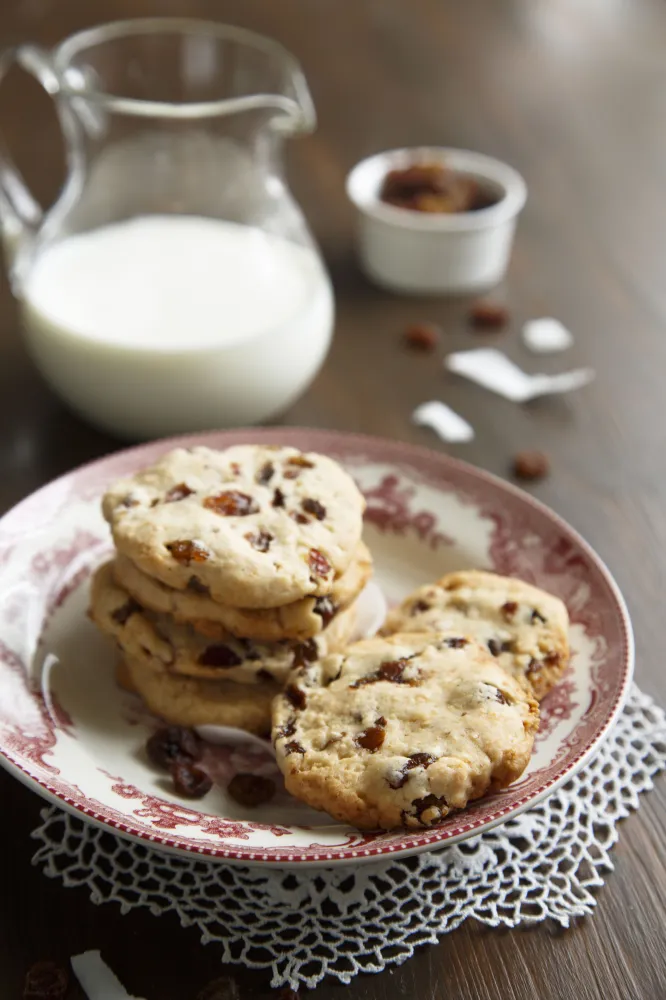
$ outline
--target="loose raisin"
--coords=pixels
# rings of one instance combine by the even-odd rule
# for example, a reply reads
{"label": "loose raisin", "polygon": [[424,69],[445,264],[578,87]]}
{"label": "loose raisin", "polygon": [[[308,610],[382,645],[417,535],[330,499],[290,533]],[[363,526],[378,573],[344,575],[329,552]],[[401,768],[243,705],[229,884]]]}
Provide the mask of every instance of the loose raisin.
{"label": "loose raisin", "polygon": [[191,729],[175,725],[159,728],[146,742],[146,750],[149,760],[157,767],[168,769],[172,763],[179,761],[194,761],[200,759],[202,753],[201,742],[196,733]]}
{"label": "loose raisin", "polygon": [[509,318],[509,313],[507,308],[500,304],[482,300],[473,303],[470,309],[469,316],[470,323],[478,329],[482,329],[486,330],[491,329],[497,330],[505,326]]}
{"label": "loose raisin", "polygon": [[416,323],[408,326],[403,335],[406,345],[411,349],[423,352],[429,352],[435,349],[441,337],[441,328],[434,324],[430,323]]}
{"label": "loose raisin", "polygon": [[544,478],[550,472],[550,461],[546,455],[542,452],[525,450],[516,454],[513,460],[513,472],[515,477],[524,480],[532,481]]}
{"label": "loose raisin", "polygon": [[316,500],[311,498],[304,498],[301,504],[304,511],[311,514],[319,520],[323,520],[326,515],[326,507]]}
{"label": "loose raisin", "polygon": [[166,547],[176,561],[187,566],[192,562],[204,562],[209,559],[210,554],[207,548],[201,543],[195,540],[177,540],[166,544]]}
{"label": "loose raisin", "polygon": [[68,991],[69,981],[66,969],[52,961],[41,961],[34,964],[28,971],[25,976],[22,996],[24,1000],[64,1000]]}
{"label": "loose raisin", "polygon": [[275,508],[283,508],[285,504],[285,497],[282,491],[278,488],[276,488],[273,495],[272,506]]}
{"label": "loose raisin", "polygon": [[191,798],[199,798],[205,796],[212,786],[212,780],[204,770],[194,764],[184,761],[175,761],[170,769],[176,792],[183,796]]}
{"label": "loose raisin", "polygon": [[273,540],[274,536],[267,532],[263,531],[245,534],[245,539],[258,551],[264,553],[268,551]]}
{"label": "loose raisin", "polygon": [[308,557],[308,564],[310,569],[314,576],[325,577],[331,572],[332,568],[327,558],[317,549],[312,548],[309,552]]}
{"label": "loose raisin", "polygon": [[203,502],[204,507],[222,516],[247,516],[257,512],[259,508],[251,496],[236,490],[227,490],[205,498]]}
{"label": "loose raisin", "polygon": [[200,655],[197,662],[201,665],[219,668],[231,668],[240,665],[243,661],[241,657],[232,649],[228,646],[223,644],[215,644],[207,647]]}
{"label": "loose raisin", "polygon": [[355,740],[359,746],[372,752],[380,749],[384,742],[386,735],[386,720],[382,715],[376,721],[374,726],[368,728],[356,735]]}
{"label": "loose raisin", "polygon": [[275,472],[275,466],[270,462],[266,462],[257,473],[256,482],[262,485],[266,485],[269,483]]}
{"label": "loose raisin", "polygon": [[195,492],[184,483],[180,483],[169,490],[164,497],[164,502],[169,503],[181,501],[191,495]]}
{"label": "loose raisin", "polygon": [[292,706],[298,710],[306,708],[307,700],[305,692],[295,684],[289,684],[284,692],[285,696]]}
{"label": "loose raisin", "polygon": [[514,617],[518,610],[518,603],[514,601],[507,601],[502,605],[500,609],[504,617],[507,621],[511,621]]}
{"label": "loose raisin", "polygon": [[238,773],[231,781],[227,787],[227,791],[234,800],[245,807],[253,808],[269,801],[273,798],[276,788],[274,781],[268,778],[248,773]]}
{"label": "loose raisin", "polygon": [[322,626],[326,627],[334,617],[337,611],[336,605],[334,603],[328,596],[317,598],[314,605],[314,613],[321,617],[322,621]]}
{"label": "loose raisin", "polygon": [[142,607],[133,598],[129,598],[129,600],[120,607],[113,611],[111,615],[112,619],[120,625],[124,626],[130,617],[134,614],[143,611]]}

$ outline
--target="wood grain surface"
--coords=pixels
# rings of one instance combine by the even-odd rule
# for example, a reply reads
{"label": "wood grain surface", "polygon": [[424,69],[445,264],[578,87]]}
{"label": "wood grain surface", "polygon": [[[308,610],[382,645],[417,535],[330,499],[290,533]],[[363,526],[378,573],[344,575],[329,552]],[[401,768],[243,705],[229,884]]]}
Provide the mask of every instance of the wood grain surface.
{"label": "wood grain surface", "polygon": [[[307,73],[320,119],[317,133],[292,145],[288,155],[289,178],[319,240],[335,282],[338,312],[335,342],[327,364],[311,389],[284,417],[286,423],[367,432],[442,448],[429,431],[411,426],[410,413],[419,402],[442,397],[475,426],[476,439],[450,451],[499,475],[507,475],[512,454],[523,448],[542,448],[552,457],[552,476],[532,490],[586,535],[614,572],[629,601],[638,641],[637,678],[642,687],[666,704],[663,597],[666,565],[666,420],[666,7],[656,0],[274,0],[4,0],[0,5],[0,46],[30,39],[49,46],[76,29],[105,20],[151,14],[186,14],[242,24],[280,39],[299,57]],[[379,1000],[406,997],[422,1000],[659,1000],[666,996],[666,791],[663,779],[622,828],[595,915],[566,930],[495,931],[468,923],[393,971],[357,978],[349,988],[325,984],[310,994],[320,1000]],[[401,299],[370,287],[357,271],[353,251],[353,214],[343,194],[346,171],[360,158],[379,149],[420,143],[447,144],[491,153],[515,165],[526,177],[529,193],[506,286],[497,293],[511,307],[511,327],[501,335],[474,335],[466,325],[467,301]],[[237,980],[241,998],[271,997],[267,975],[221,968],[215,946],[202,947],[194,930],[182,930],[173,918],[92,906],[85,890],[66,890],[31,867],[30,831],[37,823],[41,801],[0,771],[0,997],[19,998],[24,971],[33,961],[99,947],[131,993],[153,1000],[193,1000],[206,982],[226,971]],[[73,418],[45,386],[27,359],[6,278],[0,285],[0,508],[8,507],[62,471],[121,446]],[[438,357],[405,353],[399,339],[406,324],[424,319],[443,325],[446,349],[496,342],[529,371],[591,363],[598,373],[595,383],[579,393],[519,407],[444,373]],[[48,205],[62,182],[62,150],[56,117],[48,99],[20,72],[12,72],[0,88],[0,122],[4,136],[36,193]],[[576,345],[566,356],[541,360],[527,354],[517,337],[522,320],[554,314],[575,332]]]}

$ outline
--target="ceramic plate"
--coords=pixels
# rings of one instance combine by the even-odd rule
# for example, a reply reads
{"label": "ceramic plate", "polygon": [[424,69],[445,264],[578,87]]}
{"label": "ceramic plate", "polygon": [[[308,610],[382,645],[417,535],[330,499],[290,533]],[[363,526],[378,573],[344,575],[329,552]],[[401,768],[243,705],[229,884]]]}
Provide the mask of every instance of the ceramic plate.
{"label": "ceramic plate", "polygon": [[[521,491],[471,466],[423,449],[367,437],[289,428],[239,432],[221,432],[146,445],[105,458],[56,480],[15,507],[0,522],[0,758],[5,767],[40,794],[72,812],[127,836],[174,851],[245,863],[289,866],[334,864],[433,849],[476,834],[530,806],[571,777],[598,748],[622,708],[632,673],[631,628],[624,602],[607,569],[587,544],[559,517]],[[101,516],[99,500],[108,483],[154,461],[173,444],[223,446],[249,441],[288,444],[329,454],[347,467],[367,497],[366,538],[376,560],[376,580],[391,604],[417,586],[458,568],[486,568],[517,576],[557,594],[566,602],[572,621],[573,665],[542,704],[542,721],[531,763],[520,781],[426,831],[363,834],[296,803],[282,789],[269,805],[250,811],[236,804],[224,791],[231,776],[239,769],[274,775],[272,753],[252,746],[215,746],[206,753],[216,782],[205,798],[194,803],[179,798],[145,758],[143,747],[155,723],[133,696],[118,689],[114,681],[115,651],[85,617],[90,571],[110,549],[109,532]]]}

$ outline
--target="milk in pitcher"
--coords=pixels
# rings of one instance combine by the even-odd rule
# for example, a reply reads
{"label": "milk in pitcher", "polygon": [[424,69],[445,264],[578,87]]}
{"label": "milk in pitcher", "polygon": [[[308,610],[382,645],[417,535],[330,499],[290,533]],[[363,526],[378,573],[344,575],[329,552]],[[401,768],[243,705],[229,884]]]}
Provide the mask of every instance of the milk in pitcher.
{"label": "milk in pitcher", "polygon": [[333,303],[329,280],[314,249],[296,244],[258,228],[212,218],[175,215],[146,215],[67,237],[41,251],[24,284],[20,303],[30,350],[44,374],[76,408],[99,425],[132,436],[150,436],[257,422],[278,413],[302,392],[325,358],[332,333]]}

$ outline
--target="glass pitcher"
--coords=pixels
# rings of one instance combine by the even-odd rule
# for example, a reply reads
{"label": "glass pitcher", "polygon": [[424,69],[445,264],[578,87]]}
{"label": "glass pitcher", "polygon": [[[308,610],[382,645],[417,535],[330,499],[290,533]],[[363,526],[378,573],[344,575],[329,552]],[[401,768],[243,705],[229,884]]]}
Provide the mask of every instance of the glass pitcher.
{"label": "glass pitcher", "polygon": [[275,42],[238,28],[192,20],[159,18],[113,23],[77,33],[49,53],[27,45],[5,54],[0,71],[14,58],[54,96],[67,147],[68,178],[55,205],[44,216],[10,162],[0,162],[0,218],[13,289],[19,303],[30,352],[43,375],[73,409],[100,427],[133,438],[260,422],[283,411],[308,385],[326,357],[333,326],[332,288],[302,213],[284,183],[280,154],[283,138],[313,130],[316,116],[303,75],[293,57]]}

